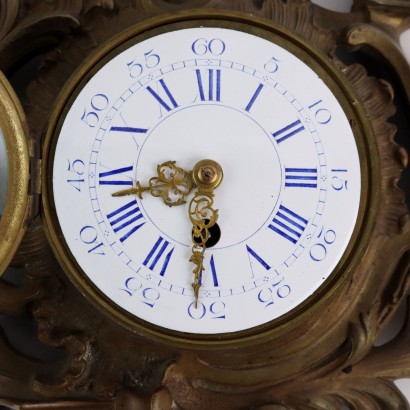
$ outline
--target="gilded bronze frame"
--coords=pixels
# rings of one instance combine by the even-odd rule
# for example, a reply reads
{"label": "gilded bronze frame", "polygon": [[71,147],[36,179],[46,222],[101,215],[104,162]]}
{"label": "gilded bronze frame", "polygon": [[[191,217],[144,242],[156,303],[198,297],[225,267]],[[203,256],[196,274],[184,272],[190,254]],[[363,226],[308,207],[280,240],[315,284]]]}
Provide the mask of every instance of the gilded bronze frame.
{"label": "gilded bronze frame", "polygon": [[0,220],[0,276],[9,264],[19,245],[24,234],[29,210],[29,152],[27,138],[27,133],[24,113],[17,96],[4,75],[0,71],[0,128],[3,132],[6,144],[8,163],[8,181],[6,202],[3,215]]}

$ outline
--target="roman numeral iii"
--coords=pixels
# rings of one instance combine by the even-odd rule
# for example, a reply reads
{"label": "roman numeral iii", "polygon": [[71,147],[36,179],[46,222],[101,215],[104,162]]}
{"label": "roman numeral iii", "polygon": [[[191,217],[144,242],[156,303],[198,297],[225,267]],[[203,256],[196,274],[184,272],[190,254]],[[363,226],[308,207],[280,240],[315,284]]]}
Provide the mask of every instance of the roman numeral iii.
{"label": "roman numeral iii", "polygon": [[285,168],[285,187],[307,188],[317,188],[317,179],[318,181],[317,172],[317,168]]}

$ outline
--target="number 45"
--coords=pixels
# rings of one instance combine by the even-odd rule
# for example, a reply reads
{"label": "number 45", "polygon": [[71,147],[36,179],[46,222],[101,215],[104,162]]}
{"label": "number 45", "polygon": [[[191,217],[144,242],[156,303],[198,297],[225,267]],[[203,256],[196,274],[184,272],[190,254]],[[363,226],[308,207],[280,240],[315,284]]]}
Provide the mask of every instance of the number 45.
{"label": "number 45", "polygon": [[77,159],[73,161],[68,160],[68,165],[67,170],[69,173],[69,178],[67,178],[67,183],[68,183],[79,192],[81,192],[81,189],[82,185],[85,181],[84,177],[85,169],[85,164],[82,160],[78,159]]}

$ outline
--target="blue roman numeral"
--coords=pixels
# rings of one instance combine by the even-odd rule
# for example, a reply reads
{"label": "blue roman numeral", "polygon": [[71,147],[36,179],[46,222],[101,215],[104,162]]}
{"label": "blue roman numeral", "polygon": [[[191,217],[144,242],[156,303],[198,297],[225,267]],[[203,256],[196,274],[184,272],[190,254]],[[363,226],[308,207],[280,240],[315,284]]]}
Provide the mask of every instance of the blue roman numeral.
{"label": "blue roman numeral", "polygon": [[281,236],[286,239],[295,244],[296,244],[302,235],[309,221],[289,209],[282,205],[280,205],[279,210],[268,227]]}
{"label": "blue roman numeral", "polygon": [[[164,255],[164,260],[161,267],[160,271],[160,275],[164,276],[173,252],[175,247],[171,247],[170,243],[160,236],[148,254],[145,260],[144,259],[143,265],[147,267],[151,270],[154,270],[160,260]],[[166,249],[169,252],[165,253]]]}
{"label": "blue roman numeral", "polygon": [[260,93],[263,88],[263,84],[259,84],[255,92],[251,98],[245,109],[245,111],[251,112],[250,111],[251,109],[256,100]]}
{"label": "blue roman numeral", "polygon": [[147,133],[148,131],[148,129],[143,128],[139,128],[124,126],[114,126],[110,128],[110,132],[111,131],[126,133]]}
{"label": "blue roman numeral", "polygon": [[275,132],[272,135],[278,144],[296,135],[305,129],[300,120],[298,120]]}
{"label": "blue roman numeral", "polygon": [[143,217],[136,200],[133,200],[128,203],[124,205],[107,215],[109,222],[113,229],[116,234],[120,235],[120,240],[122,243],[127,239],[146,223],[139,220],[143,218]]}
{"label": "blue roman numeral", "polygon": [[212,254],[210,261],[210,264],[213,281],[214,286],[217,287],[219,286],[218,281],[215,264],[214,257]]}
{"label": "blue roman numeral", "polygon": [[158,94],[160,93],[155,91],[149,86],[147,87],[147,91],[152,95],[165,110],[169,112],[170,111],[178,107],[178,104],[169,90],[163,79],[160,79],[158,82],[162,89],[165,93],[167,101]]}
{"label": "blue roman numeral", "polygon": [[[132,186],[133,182],[132,178],[124,178],[125,174],[133,170],[133,166],[129,166],[121,168],[99,173],[99,185],[113,185]],[[121,175],[123,178],[119,179]]]}
{"label": "blue roman numeral", "polygon": [[317,172],[316,168],[285,168],[285,187],[313,188],[317,188],[317,179],[318,181]]}
{"label": "blue roman numeral", "polygon": [[200,69],[196,69],[196,74],[199,92],[200,97],[201,101],[221,101],[221,69],[208,69],[208,83],[207,94],[204,87],[204,83]]}
{"label": "blue roman numeral", "polygon": [[[247,250],[249,255],[250,255],[266,270],[270,270],[271,268],[271,266],[266,262],[251,248],[247,245],[246,244],[246,248]],[[252,267],[252,264],[251,265]]]}

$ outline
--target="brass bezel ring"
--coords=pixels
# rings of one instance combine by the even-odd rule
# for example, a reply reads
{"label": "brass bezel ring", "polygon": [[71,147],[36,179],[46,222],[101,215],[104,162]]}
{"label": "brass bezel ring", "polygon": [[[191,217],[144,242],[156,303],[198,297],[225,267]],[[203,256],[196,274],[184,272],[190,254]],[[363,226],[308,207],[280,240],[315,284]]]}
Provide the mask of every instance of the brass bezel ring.
{"label": "brass bezel ring", "polygon": [[0,276],[3,274],[15,254],[24,234],[29,208],[29,198],[28,194],[29,180],[29,155],[26,137],[27,133],[26,122],[24,112],[18,98],[9,82],[2,72],[0,72],[0,127],[3,133],[6,145],[8,164],[8,181],[6,201],[3,214],[0,220]]}

